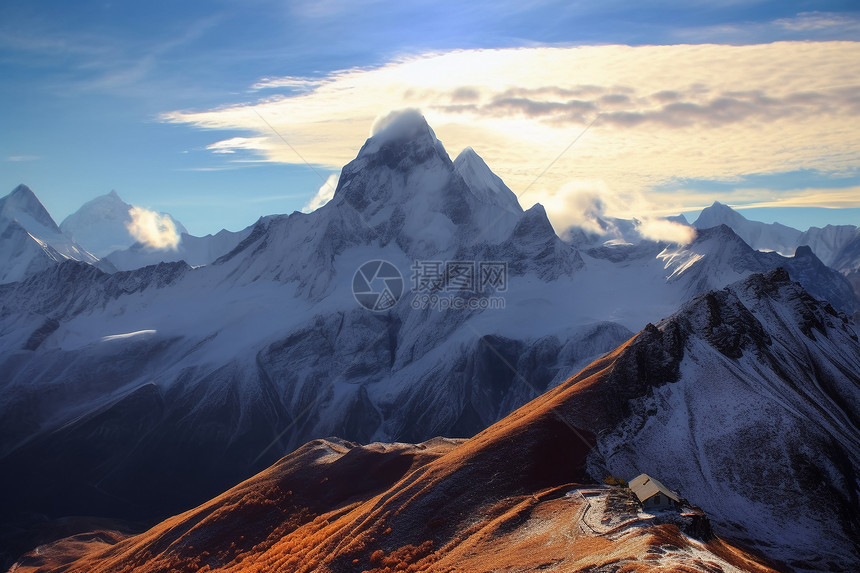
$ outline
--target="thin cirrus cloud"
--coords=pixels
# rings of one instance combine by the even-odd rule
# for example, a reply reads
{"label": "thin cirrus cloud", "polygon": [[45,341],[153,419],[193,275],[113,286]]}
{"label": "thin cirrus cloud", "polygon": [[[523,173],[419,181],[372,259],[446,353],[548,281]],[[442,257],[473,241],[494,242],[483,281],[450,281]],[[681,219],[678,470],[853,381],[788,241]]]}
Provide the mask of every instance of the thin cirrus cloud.
{"label": "thin cirrus cloud", "polygon": [[8,162],[13,162],[15,163],[36,161],[40,159],[40,157],[36,155],[17,154],[15,155],[10,155],[5,157],[4,160]]}
{"label": "thin cirrus cloud", "polygon": [[263,78],[251,86],[251,90],[255,91],[268,89],[289,88],[297,90],[308,90],[316,87],[321,84],[320,80],[311,78],[288,76],[283,77]]}
{"label": "thin cirrus cloud", "polygon": [[[779,174],[802,170],[820,173],[822,177],[857,177],[860,163],[860,81],[848,71],[860,67],[860,42],[782,42],[754,45],[594,46],[451,51],[408,57],[373,68],[344,70],[318,78],[263,79],[255,87],[285,92],[253,103],[196,111],[176,111],[163,114],[162,120],[212,130],[239,130],[254,137],[238,137],[215,142],[208,148],[214,153],[247,152],[271,162],[310,163],[337,169],[355,156],[374,120],[395,108],[420,108],[452,156],[465,146],[473,146],[516,193],[525,207],[541,201],[557,228],[568,202],[557,199],[562,190],[592,186],[592,192],[610,197],[636,196],[636,201],[604,201],[614,216],[636,216],[701,209],[699,196],[686,190],[666,191],[673,181],[693,180],[738,181],[751,174]],[[860,206],[860,200],[847,201],[823,182],[820,188],[795,191],[747,190],[747,202],[779,205]],[[536,181],[538,174],[580,135],[576,144]]]}
{"label": "thin cirrus cloud", "polygon": [[807,32],[809,31],[832,30],[841,31],[860,32],[860,18],[854,15],[833,13],[816,11],[799,13],[794,18],[782,18],[776,20],[772,23],[776,26],[786,30]]}

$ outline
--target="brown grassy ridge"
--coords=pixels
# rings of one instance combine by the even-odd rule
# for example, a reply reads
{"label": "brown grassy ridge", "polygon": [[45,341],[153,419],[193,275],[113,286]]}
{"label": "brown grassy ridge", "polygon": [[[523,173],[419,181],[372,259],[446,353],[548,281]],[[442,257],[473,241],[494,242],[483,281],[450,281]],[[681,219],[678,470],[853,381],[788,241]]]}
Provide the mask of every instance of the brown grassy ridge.
{"label": "brown grassy ridge", "polygon": [[[16,573],[36,571],[100,572],[223,571],[231,572],[306,571],[586,571],[649,571],[666,570],[715,573],[735,569],[765,573],[773,570],[754,556],[717,539],[710,546],[688,539],[673,525],[631,527],[613,536],[599,536],[580,527],[581,503],[562,497],[565,491],[590,480],[583,469],[595,436],[584,429],[594,417],[613,417],[613,402],[597,399],[605,392],[620,359],[628,361],[637,337],[566,382],[467,441],[437,439],[421,444],[373,444],[364,446],[338,441],[316,440],[300,448],[261,473],[199,507],[169,519],[141,534],[122,539],[112,536],[63,540],[27,556]],[[625,388],[609,390],[624,394]]]}

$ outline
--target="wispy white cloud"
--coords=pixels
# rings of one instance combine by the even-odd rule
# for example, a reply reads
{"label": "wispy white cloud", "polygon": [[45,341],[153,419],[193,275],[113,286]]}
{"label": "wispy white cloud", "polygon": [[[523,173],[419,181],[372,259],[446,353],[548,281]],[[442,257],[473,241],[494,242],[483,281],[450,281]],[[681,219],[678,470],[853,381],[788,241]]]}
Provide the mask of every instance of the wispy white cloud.
{"label": "wispy white cloud", "polygon": [[207,146],[206,149],[217,154],[234,154],[238,151],[265,152],[269,149],[269,140],[264,137],[249,138],[245,137],[235,137],[228,139],[219,141]]}
{"label": "wispy white cloud", "polygon": [[[538,201],[545,204],[554,224],[565,219],[570,201],[559,197],[585,182],[608,195],[635,196],[648,200],[606,202],[608,215],[640,218],[692,210],[699,198],[694,194],[651,191],[677,180],[740,180],[743,176],[807,170],[829,175],[856,176],[860,169],[860,80],[847,72],[860,64],[860,42],[784,42],[760,45],[595,46],[456,51],[403,58],[374,68],[333,72],[311,89],[275,99],[202,111],[177,111],[163,114],[163,120],[217,130],[240,130],[258,135],[213,142],[211,152],[228,153],[243,150],[273,162],[310,163],[336,170],[355,156],[375,118],[393,109],[420,108],[450,152],[473,146],[516,193],[531,187],[522,200],[524,207]],[[536,177],[600,113],[597,123],[532,186]],[[799,200],[797,196],[771,192],[770,200]],[[833,194],[819,193],[815,201],[835,201]],[[279,133],[276,137],[260,115]]]}
{"label": "wispy white cloud", "polygon": [[333,198],[339,179],[339,174],[335,173],[330,175],[307,204],[302,209],[303,212],[310,212],[315,210],[324,205]]}
{"label": "wispy white cloud", "polygon": [[226,17],[223,13],[212,12],[177,29],[182,31],[170,36],[150,36],[144,37],[113,32],[113,27],[96,27],[81,29],[59,25],[56,19],[43,16],[23,17],[19,14],[8,22],[0,21],[0,48],[3,60],[48,69],[56,67],[62,71],[53,75],[51,81],[55,89],[73,92],[90,92],[139,93],[153,91],[163,98],[165,86],[161,68],[168,57],[172,57],[204,36]]}
{"label": "wispy white cloud", "polygon": [[[635,191],[619,191],[611,189],[602,180],[576,180],[568,183],[556,191],[543,194],[542,201],[557,232],[562,235],[571,226],[579,227],[588,232],[622,238],[621,230],[605,228],[607,218],[621,214],[628,218],[635,219],[635,227],[642,236],[649,239],[684,244],[691,242],[695,237],[695,231],[689,226],[666,220],[660,216],[657,199]],[[675,210],[661,215],[675,214],[681,211]]]}
{"label": "wispy white cloud", "polygon": [[366,9],[366,7],[379,2],[379,0],[294,0],[289,4],[292,11],[300,16],[312,18],[326,18],[336,16],[342,16],[350,12]]}
{"label": "wispy white cloud", "polygon": [[36,155],[19,154],[15,155],[10,155],[5,157],[3,161],[12,162],[26,162],[35,161],[40,159],[40,157]]}
{"label": "wispy white cloud", "polygon": [[291,76],[284,76],[282,77],[271,77],[263,78],[251,86],[251,89],[255,91],[267,89],[289,88],[296,90],[308,90],[320,86],[324,81],[319,79]]}
{"label": "wispy white cloud", "polygon": [[134,239],[151,248],[161,250],[176,250],[182,237],[177,231],[176,226],[169,215],[163,214],[140,207],[134,206],[128,211],[131,219],[126,225],[130,234]]}
{"label": "wispy white cloud", "polygon": [[794,16],[772,20],[754,21],[734,21],[713,25],[683,26],[670,29],[669,34],[679,40],[692,43],[727,43],[740,44],[785,41],[818,41],[855,39],[860,31],[860,15],[849,12],[838,13],[813,11],[799,13]]}
{"label": "wispy white cloud", "polygon": [[827,30],[850,31],[860,31],[860,17],[854,14],[822,12],[816,11],[810,12],[802,12],[791,18],[776,19],[773,23],[774,25],[787,30],[798,31],[814,31]]}

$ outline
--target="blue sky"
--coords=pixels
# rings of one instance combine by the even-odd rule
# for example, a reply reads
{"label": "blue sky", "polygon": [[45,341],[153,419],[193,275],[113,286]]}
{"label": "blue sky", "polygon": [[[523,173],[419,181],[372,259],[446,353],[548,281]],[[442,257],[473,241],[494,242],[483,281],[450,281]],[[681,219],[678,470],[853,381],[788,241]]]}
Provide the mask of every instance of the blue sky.
{"label": "blue sky", "polygon": [[[720,169],[705,165],[673,172],[671,162],[660,171],[636,167],[653,163],[643,151],[614,170],[596,160],[611,155],[625,141],[664,140],[662,130],[672,128],[672,147],[699,137],[693,127],[658,117],[646,133],[642,124],[623,126],[621,113],[595,125],[531,199],[567,206],[565,193],[605,197],[609,215],[636,214],[612,210],[612,197],[633,193],[642,209],[657,213],[660,205],[689,213],[714,200],[751,208],[747,216],[805,227],[833,222],[860,224],[860,168],[860,152],[849,135],[833,136],[829,122],[860,132],[856,47],[844,43],[860,39],[860,14],[856,2],[533,2],[378,2],[308,1],[66,2],[7,0],[0,5],[0,195],[24,182],[34,189],[58,222],[90,198],[116,190],[127,202],[171,213],[195,235],[245,227],[262,215],[303,209],[330,175],[359,150],[375,116],[385,114],[402,101],[380,102],[377,110],[363,83],[396,76],[396,86],[409,85],[411,70],[426,60],[440,62],[433,71],[442,83],[452,62],[459,62],[461,77],[469,78],[484,57],[511,58],[509,89],[532,81],[515,67],[545,60],[541,48],[593,47],[575,57],[612,63],[619,57],[608,45],[643,46],[627,57],[658,66],[677,58],[679,77],[700,65],[687,47],[659,57],[645,46],[711,43],[728,47],[788,41],[760,54],[774,59],[774,74],[788,62],[811,62],[799,71],[821,81],[816,93],[831,98],[817,107],[779,106],[770,102],[799,102],[801,91],[779,93],[779,82],[755,84],[755,78],[737,77],[746,90],[729,103],[748,113],[719,126],[712,115],[700,120],[704,136],[735,137],[745,145],[759,135],[738,125],[758,122],[762,134],[779,131],[785,141],[808,140],[784,150],[765,136],[761,146],[779,167],[741,160]],[[457,116],[428,96],[418,102],[453,157],[463,145],[473,145],[517,193],[552,160],[565,138],[580,131],[589,117],[562,126],[558,119],[510,108],[506,118],[484,105],[480,116]],[[514,166],[511,154],[491,144],[501,125],[507,130],[555,129],[557,146],[538,149],[528,163]],[[315,168],[311,169],[281,144],[251,109],[264,116]],[[559,85],[579,85],[577,66],[559,63]],[[357,107],[326,94],[337,87],[371,103]],[[626,73],[622,93],[656,93]],[[499,87],[486,77],[475,89],[497,104]],[[814,63],[844,57],[842,78]],[[332,122],[305,119],[322,106],[332,106]],[[714,84],[710,103],[725,103],[728,88]],[[806,53],[800,41],[822,46],[819,54]],[[582,72],[591,85],[600,80],[599,71]],[[707,52],[719,75],[719,50]],[[596,166],[593,174],[575,161],[587,159]],[[447,83],[438,92],[454,93],[458,85]],[[665,148],[654,148],[655,157],[667,158]],[[840,210],[817,208],[816,199]],[[823,151],[805,150],[820,140]],[[505,144],[516,147],[515,134]]]}

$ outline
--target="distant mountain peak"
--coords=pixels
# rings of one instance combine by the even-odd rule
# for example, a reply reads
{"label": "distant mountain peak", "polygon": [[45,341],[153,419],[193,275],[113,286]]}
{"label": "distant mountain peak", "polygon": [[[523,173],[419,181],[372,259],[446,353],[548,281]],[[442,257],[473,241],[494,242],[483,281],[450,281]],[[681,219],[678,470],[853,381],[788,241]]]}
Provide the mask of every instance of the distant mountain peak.
{"label": "distant mountain peak", "polygon": [[32,190],[26,185],[22,183],[17,186],[10,194],[12,196],[28,195],[27,194],[35,196]]}
{"label": "distant mountain peak", "polygon": [[732,208],[715,200],[711,206],[704,209],[692,225],[698,229],[704,229],[718,226],[724,224],[728,226],[744,241],[755,250],[774,251],[789,256],[793,252],[802,233],[798,230],[778,223],[771,224],[749,220]]}
{"label": "distant mountain peak", "polygon": [[55,222],[36,195],[26,184],[20,184],[8,195],[0,200],[0,218],[13,219],[18,219],[23,215],[30,217],[50,231],[59,233],[59,230]]}
{"label": "distant mountain peak", "polygon": [[733,209],[729,206],[718,201],[714,201],[712,205],[702,210],[699,216],[693,224],[698,229],[713,227],[723,224],[735,225],[742,224],[747,221],[745,217]]}
{"label": "distant mountain peak", "polygon": [[[133,206],[123,200],[114,189],[110,192],[96,197],[85,203],[75,212],[71,214],[59,224],[59,228],[62,233],[81,244],[95,255],[103,258],[115,251],[127,249],[135,242],[128,230],[128,225],[132,220],[130,212]],[[171,216],[177,231],[181,234],[188,233],[181,223]]]}
{"label": "distant mountain peak", "polygon": [[523,216],[517,224],[513,233],[515,237],[522,238],[528,236],[550,238],[556,235],[554,230],[548,218],[545,208],[539,203],[537,203],[525,211]]}

